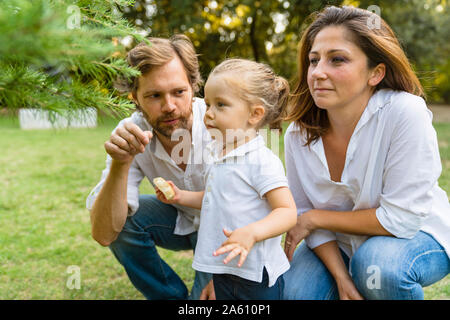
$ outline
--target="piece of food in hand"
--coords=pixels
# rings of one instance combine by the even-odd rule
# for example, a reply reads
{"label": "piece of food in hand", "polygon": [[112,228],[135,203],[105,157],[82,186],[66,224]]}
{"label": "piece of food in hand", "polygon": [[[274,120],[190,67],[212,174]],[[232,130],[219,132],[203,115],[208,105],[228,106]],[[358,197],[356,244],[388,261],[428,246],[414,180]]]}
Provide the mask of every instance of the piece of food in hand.
{"label": "piece of food in hand", "polygon": [[167,181],[161,177],[158,177],[153,179],[153,182],[162,193],[163,193],[167,200],[171,200],[175,195],[175,193],[173,189]]}

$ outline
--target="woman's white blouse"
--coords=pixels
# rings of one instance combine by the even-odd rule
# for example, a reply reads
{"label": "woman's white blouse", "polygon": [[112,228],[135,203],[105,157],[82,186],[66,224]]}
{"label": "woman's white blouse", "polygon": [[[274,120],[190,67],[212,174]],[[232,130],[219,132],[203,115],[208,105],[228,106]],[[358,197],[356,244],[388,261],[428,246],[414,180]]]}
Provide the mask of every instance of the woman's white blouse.
{"label": "woman's white blouse", "polygon": [[[446,192],[438,186],[438,179],[442,170],[436,133],[432,125],[432,114],[422,98],[408,93],[384,89],[377,92],[372,96],[355,129],[348,145],[345,163],[340,182],[335,182],[331,180],[321,137],[309,147],[304,146],[306,139],[301,133],[298,125],[291,123],[285,135],[285,156],[286,170],[290,188],[293,194],[299,215],[313,208],[338,211],[347,211],[376,208],[376,216],[383,227],[398,238],[412,238],[420,230],[432,235],[444,248],[450,258],[450,206]],[[337,240],[340,248],[350,257],[368,237],[337,233],[322,229],[314,231],[305,241],[311,249],[329,241]]]}

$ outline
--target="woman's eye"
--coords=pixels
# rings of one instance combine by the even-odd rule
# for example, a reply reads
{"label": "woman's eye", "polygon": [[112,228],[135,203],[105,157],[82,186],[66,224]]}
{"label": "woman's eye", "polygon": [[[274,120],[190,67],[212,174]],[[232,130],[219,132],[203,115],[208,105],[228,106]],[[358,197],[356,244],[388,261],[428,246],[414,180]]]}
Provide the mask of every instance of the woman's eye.
{"label": "woman's eye", "polygon": [[185,90],[179,90],[176,92],[178,95],[182,95],[183,94]]}
{"label": "woman's eye", "polygon": [[333,57],[332,60],[333,63],[341,63],[346,61],[345,58],[341,57]]}
{"label": "woman's eye", "polygon": [[218,107],[222,107],[226,105],[225,104],[220,102],[218,102],[217,105]]}
{"label": "woman's eye", "polygon": [[311,58],[310,60],[310,64],[313,65],[317,65],[317,64],[319,60],[316,58]]}

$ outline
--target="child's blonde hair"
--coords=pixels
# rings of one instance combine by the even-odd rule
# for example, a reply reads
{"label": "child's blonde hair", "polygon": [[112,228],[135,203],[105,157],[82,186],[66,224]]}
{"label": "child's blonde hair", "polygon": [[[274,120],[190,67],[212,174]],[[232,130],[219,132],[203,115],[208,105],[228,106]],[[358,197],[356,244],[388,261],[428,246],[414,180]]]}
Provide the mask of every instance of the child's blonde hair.
{"label": "child's blonde hair", "polygon": [[214,68],[210,74],[210,76],[222,73],[229,73],[232,77],[226,78],[227,82],[234,86],[239,93],[241,98],[250,104],[262,104],[265,110],[265,115],[258,127],[258,129],[268,124],[271,129],[277,129],[282,130],[281,125],[282,121],[285,116],[289,93],[289,82],[281,76],[277,76],[274,72],[268,65],[244,59],[233,58],[225,60]]}

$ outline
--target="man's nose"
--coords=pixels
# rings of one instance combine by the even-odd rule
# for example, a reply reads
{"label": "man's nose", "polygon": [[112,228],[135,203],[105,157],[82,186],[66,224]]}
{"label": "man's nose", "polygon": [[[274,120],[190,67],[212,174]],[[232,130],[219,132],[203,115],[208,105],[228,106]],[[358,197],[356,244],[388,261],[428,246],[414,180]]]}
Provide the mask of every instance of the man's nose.
{"label": "man's nose", "polygon": [[176,108],[175,104],[174,104],[170,95],[166,95],[163,97],[162,104],[161,108],[162,112],[169,113],[173,112]]}

